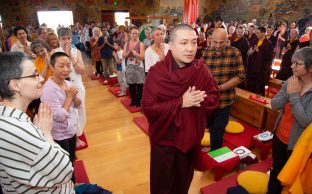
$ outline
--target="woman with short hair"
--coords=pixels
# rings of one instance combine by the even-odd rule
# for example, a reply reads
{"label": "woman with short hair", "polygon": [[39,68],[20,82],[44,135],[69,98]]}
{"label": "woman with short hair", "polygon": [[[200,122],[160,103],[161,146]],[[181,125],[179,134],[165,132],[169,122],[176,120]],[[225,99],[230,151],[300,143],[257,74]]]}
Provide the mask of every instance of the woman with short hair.
{"label": "woman with short hair", "polygon": [[28,105],[32,100],[37,99],[41,96],[43,79],[36,70],[32,61],[20,52],[8,52],[6,53],[0,53],[0,97],[1,101],[0,108],[0,175],[1,179],[0,184],[4,193],[59,193],[70,194],[74,193],[74,186],[71,180],[73,171],[72,165],[67,152],[54,142],[51,134],[52,126],[52,114],[48,104],[41,104],[38,115],[34,118],[34,124],[25,112]]}
{"label": "woman with short hair", "polygon": [[306,47],[295,52],[292,58],[292,64],[291,66],[293,74],[283,85],[280,91],[275,95],[271,101],[272,110],[281,110],[276,120],[272,145],[273,168],[270,173],[270,177],[267,194],[272,194],[281,193],[283,187],[277,177],[281,170],[283,168],[291,154],[297,141],[306,128],[312,123],[312,48]]}

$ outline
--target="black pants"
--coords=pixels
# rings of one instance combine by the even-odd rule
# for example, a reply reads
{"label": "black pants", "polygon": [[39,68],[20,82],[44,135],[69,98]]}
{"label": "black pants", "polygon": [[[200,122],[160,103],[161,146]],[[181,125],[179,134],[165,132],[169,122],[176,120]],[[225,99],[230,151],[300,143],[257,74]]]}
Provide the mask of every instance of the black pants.
{"label": "black pants", "polygon": [[287,147],[288,147],[287,144],[285,144],[278,138],[276,134],[275,134],[272,141],[272,152],[273,164],[273,168],[270,173],[270,177],[268,185],[268,190],[267,194],[277,194],[281,193],[283,187],[282,187],[281,183],[277,178],[278,175],[288,160],[292,152],[292,150],[288,150]]}
{"label": "black pants", "polygon": [[[76,143],[76,138],[77,138],[75,134],[74,136],[68,139],[60,140],[54,140],[56,143],[60,145],[63,149],[69,153],[69,157],[71,162],[72,162],[72,166],[74,167],[74,161],[76,157],[75,155]],[[73,174],[72,179],[73,183],[77,183],[76,182],[74,174],[74,171]]]}
{"label": "black pants", "polygon": [[103,75],[103,68],[101,60],[100,61],[96,61],[96,65],[95,63],[96,67],[96,74],[99,75]]}
{"label": "black pants", "polygon": [[193,177],[194,168],[193,161],[193,150],[186,153],[181,152],[181,151],[174,147],[163,146],[159,145],[151,145],[151,151],[150,174],[150,188],[151,194],[187,194]]}
{"label": "black pants", "polygon": [[86,50],[86,54],[90,59],[91,57],[91,51],[90,42],[88,41],[87,40],[85,44],[86,44],[85,52]]}
{"label": "black pants", "polygon": [[228,123],[230,115],[231,109],[231,105],[223,108],[219,108],[215,109],[213,113],[209,116],[207,118],[207,127],[210,131],[211,145],[211,150],[215,150],[221,148],[223,144],[223,140],[224,136],[225,128]]}
{"label": "black pants", "polygon": [[138,108],[141,104],[142,95],[143,89],[143,84],[129,84],[129,90],[131,97],[131,102],[130,106],[138,106]]}

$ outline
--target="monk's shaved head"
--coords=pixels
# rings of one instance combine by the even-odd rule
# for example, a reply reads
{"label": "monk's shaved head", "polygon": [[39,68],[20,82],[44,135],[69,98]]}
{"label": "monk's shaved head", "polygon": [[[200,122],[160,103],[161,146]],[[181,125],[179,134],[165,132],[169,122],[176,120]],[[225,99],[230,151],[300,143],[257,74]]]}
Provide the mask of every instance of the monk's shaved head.
{"label": "monk's shaved head", "polygon": [[216,28],[213,32],[211,39],[212,42],[211,43],[212,48],[214,48],[217,52],[221,52],[226,46],[227,45],[227,41],[228,37],[227,32],[225,29],[221,28]]}

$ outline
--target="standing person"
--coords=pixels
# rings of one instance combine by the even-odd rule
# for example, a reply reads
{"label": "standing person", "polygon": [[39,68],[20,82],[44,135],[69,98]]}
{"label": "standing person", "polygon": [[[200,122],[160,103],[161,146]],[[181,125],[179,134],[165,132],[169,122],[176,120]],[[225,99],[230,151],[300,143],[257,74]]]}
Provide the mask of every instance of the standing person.
{"label": "standing person", "polygon": [[306,47],[295,52],[292,58],[292,64],[291,66],[293,74],[283,85],[280,91],[273,98],[271,102],[272,109],[277,110],[281,110],[276,120],[272,146],[273,168],[270,173],[270,177],[269,181],[267,194],[272,194],[281,193],[282,187],[280,181],[276,178],[286,163],[297,141],[303,132],[312,122],[312,48]]}
{"label": "standing person", "polygon": [[269,81],[272,69],[271,69],[273,57],[273,48],[271,42],[265,38],[266,30],[264,27],[258,27],[256,33],[258,40],[256,44],[249,49],[248,53],[249,57],[248,58],[248,62],[246,82],[246,90],[263,96],[265,95],[265,85],[267,85]]}
{"label": "standing person", "polygon": [[[57,143],[65,150],[69,153],[70,161],[74,164],[75,157],[76,141],[76,132],[78,124],[78,118],[75,109],[79,108],[81,104],[81,101],[78,96],[78,89],[69,81],[65,80],[69,75],[71,68],[71,63],[68,55],[62,52],[55,52],[51,57],[50,62],[53,68],[53,74],[51,78],[47,80],[43,88],[41,99],[41,102],[47,103],[51,108],[53,116],[53,125],[51,133],[54,140]],[[72,181],[75,183],[75,178],[73,173]]]}
{"label": "standing person", "polygon": [[[62,27],[58,29],[58,35],[60,43],[60,47],[54,50],[54,52],[62,52],[66,53],[69,57],[71,65],[71,70],[69,76],[70,81],[78,88],[78,95],[81,101],[81,106],[78,108],[77,113],[79,119],[78,120],[78,126],[76,131],[77,133],[77,137],[81,136],[86,125],[85,98],[86,94],[84,85],[82,81],[82,75],[84,72],[84,63],[82,59],[81,52],[76,48],[71,47],[71,44],[72,34],[70,29]],[[83,147],[85,146],[85,142],[84,142],[78,138],[77,139],[77,147]]]}
{"label": "standing person", "polygon": [[192,180],[195,164],[198,159],[196,153],[201,152],[199,146],[205,130],[206,114],[210,114],[217,105],[219,95],[219,91],[217,86],[209,71],[201,60],[194,60],[197,49],[197,37],[195,32],[189,25],[181,24],[174,27],[170,32],[170,50],[164,60],[160,61],[150,68],[145,85],[143,94],[142,107],[145,114],[148,119],[150,128],[149,135],[151,146],[150,183],[151,194],[167,193],[182,194],[187,194]]}
{"label": "standing person", "polygon": [[46,41],[49,45],[51,50],[59,48],[60,46],[59,40],[57,36],[54,32],[49,32],[46,37]]}
{"label": "standing person", "polygon": [[92,60],[92,64],[95,65],[96,70],[95,75],[98,77],[102,75],[103,75],[103,68],[101,60],[101,56],[100,49],[98,43],[99,39],[102,35],[100,28],[96,27],[95,26],[92,30],[93,37],[90,40],[91,52]]}
{"label": "standing person", "polygon": [[245,30],[243,26],[241,26],[241,25],[237,27],[236,32],[236,36],[231,43],[231,47],[232,46],[238,49],[241,53],[244,65],[245,71],[247,67],[247,60],[248,56],[247,53],[249,49],[249,44],[248,40],[244,37]]}
{"label": "standing person", "polygon": [[232,105],[235,100],[235,87],[242,82],[245,78],[244,66],[241,54],[239,50],[233,47],[227,45],[227,33],[225,29],[221,28],[218,28],[213,31],[212,38],[211,46],[207,50],[203,51],[203,58],[207,66],[210,70],[218,85],[220,92],[220,98],[218,106],[213,113],[209,116],[207,116],[207,126],[210,130],[211,144],[211,151],[222,147],[225,128],[228,122]]}
{"label": "standing person", "polygon": [[285,81],[290,77],[293,75],[291,67],[292,63],[291,60],[293,55],[297,48],[299,43],[298,36],[298,30],[294,29],[292,29],[290,34],[290,38],[286,43],[286,48],[284,48],[284,53],[282,59],[281,66],[280,64],[280,69],[277,73],[276,75],[276,79],[284,80]]}
{"label": "standing person", "polygon": [[153,40],[152,35],[152,29],[149,27],[148,27],[144,29],[144,32],[146,37],[143,41],[144,47],[146,49],[150,46],[151,46]]}
{"label": "standing person", "polygon": [[1,101],[0,110],[0,169],[1,185],[3,193],[34,193],[38,192],[45,193],[54,193],[71,194],[75,193],[73,184],[71,180],[73,169],[67,152],[54,142],[51,134],[52,126],[52,117],[51,110],[47,104],[41,104],[38,115],[34,118],[34,124],[25,112],[28,105],[32,100],[40,98],[42,91],[42,83],[43,79],[38,73],[32,61],[22,53],[18,52],[8,52],[6,53],[0,53],[0,97]]}
{"label": "standing person", "polygon": [[121,45],[121,41],[119,40],[114,42],[114,50],[113,55],[116,63],[117,71],[117,76],[120,87],[121,90],[119,91],[118,96],[122,96],[126,95],[126,87],[127,87],[125,75],[126,68],[125,63],[125,61],[122,56],[123,52]]}
{"label": "standing person", "polygon": [[164,32],[162,28],[158,27],[157,27],[152,30],[152,37],[154,42],[151,46],[146,49],[145,54],[145,70],[146,74],[148,73],[149,69],[159,61],[163,60],[168,52],[169,48],[169,45],[165,43],[164,42]]}
{"label": "standing person", "polygon": [[144,56],[145,52],[143,42],[142,44],[139,40],[138,33],[138,29],[135,25],[130,28],[130,39],[129,41],[125,43],[123,53],[123,58],[125,58],[126,68],[126,80],[129,86],[129,89],[131,97],[131,102],[130,106],[135,106],[140,107],[141,105],[141,101],[143,88],[143,84],[145,79],[144,64],[143,65]]}
{"label": "standing person", "polygon": [[247,38],[247,39],[249,43],[249,46],[252,47],[257,44],[258,39],[257,38],[256,34],[255,33],[255,27],[254,25],[250,25],[248,28],[248,34],[244,36]]}
{"label": "standing person", "polygon": [[206,50],[207,45],[206,34],[203,32],[199,32],[198,41],[197,52],[195,57],[196,59],[200,59],[202,55],[202,52],[205,48]]}
{"label": "standing person", "polygon": [[102,30],[102,36],[99,38],[98,43],[101,55],[101,60],[103,68],[103,74],[105,79],[104,84],[107,84],[108,82],[109,76],[112,76],[113,74],[113,57],[112,53],[114,48],[113,43],[114,45],[113,39],[109,36],[108,29],[105,27],[103,27]]}
{"label": "standing person", "polygon": [[25,53],[28,56],[32,58],[36,58],[36,56],[35,54],[31,52],[30,48],[31,42],[30,43],[27,39],[27,31],[25,27],[21,26],[16,26],[13,31],[15,36],[17,37],[17,42],[14,44],[12,46],[10,51],[16,51]]}

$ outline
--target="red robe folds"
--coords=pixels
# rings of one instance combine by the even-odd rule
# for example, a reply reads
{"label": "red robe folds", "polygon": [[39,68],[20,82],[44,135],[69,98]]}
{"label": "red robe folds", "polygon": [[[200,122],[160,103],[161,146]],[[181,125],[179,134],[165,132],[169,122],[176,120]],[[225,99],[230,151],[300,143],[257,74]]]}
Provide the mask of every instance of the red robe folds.
{"label": "red robe folds", "polygon": [[[150,69],[144,87],[142,102],[141,102],[144,113],[148,119],[149,123],[149,135],[151,144],[156,144],[168,146],[174,146],[185,153],[187,152],[195,146],[199,145],[203,136],[206,124],[206,115],[209,114],[217,107],[219,98],[219,89],[214,79],[204,63],[200,60],[196,60],[191,64],[183,68],[177,68],[173,69],[173,64],[177,65],[172,55],[171,51],[169,51],[164,60],[159,62]],[[201,107],[182,108],[182,96],[190,86],[195,86],[197,90],[206,91],[207,96],[201,104]]]}

